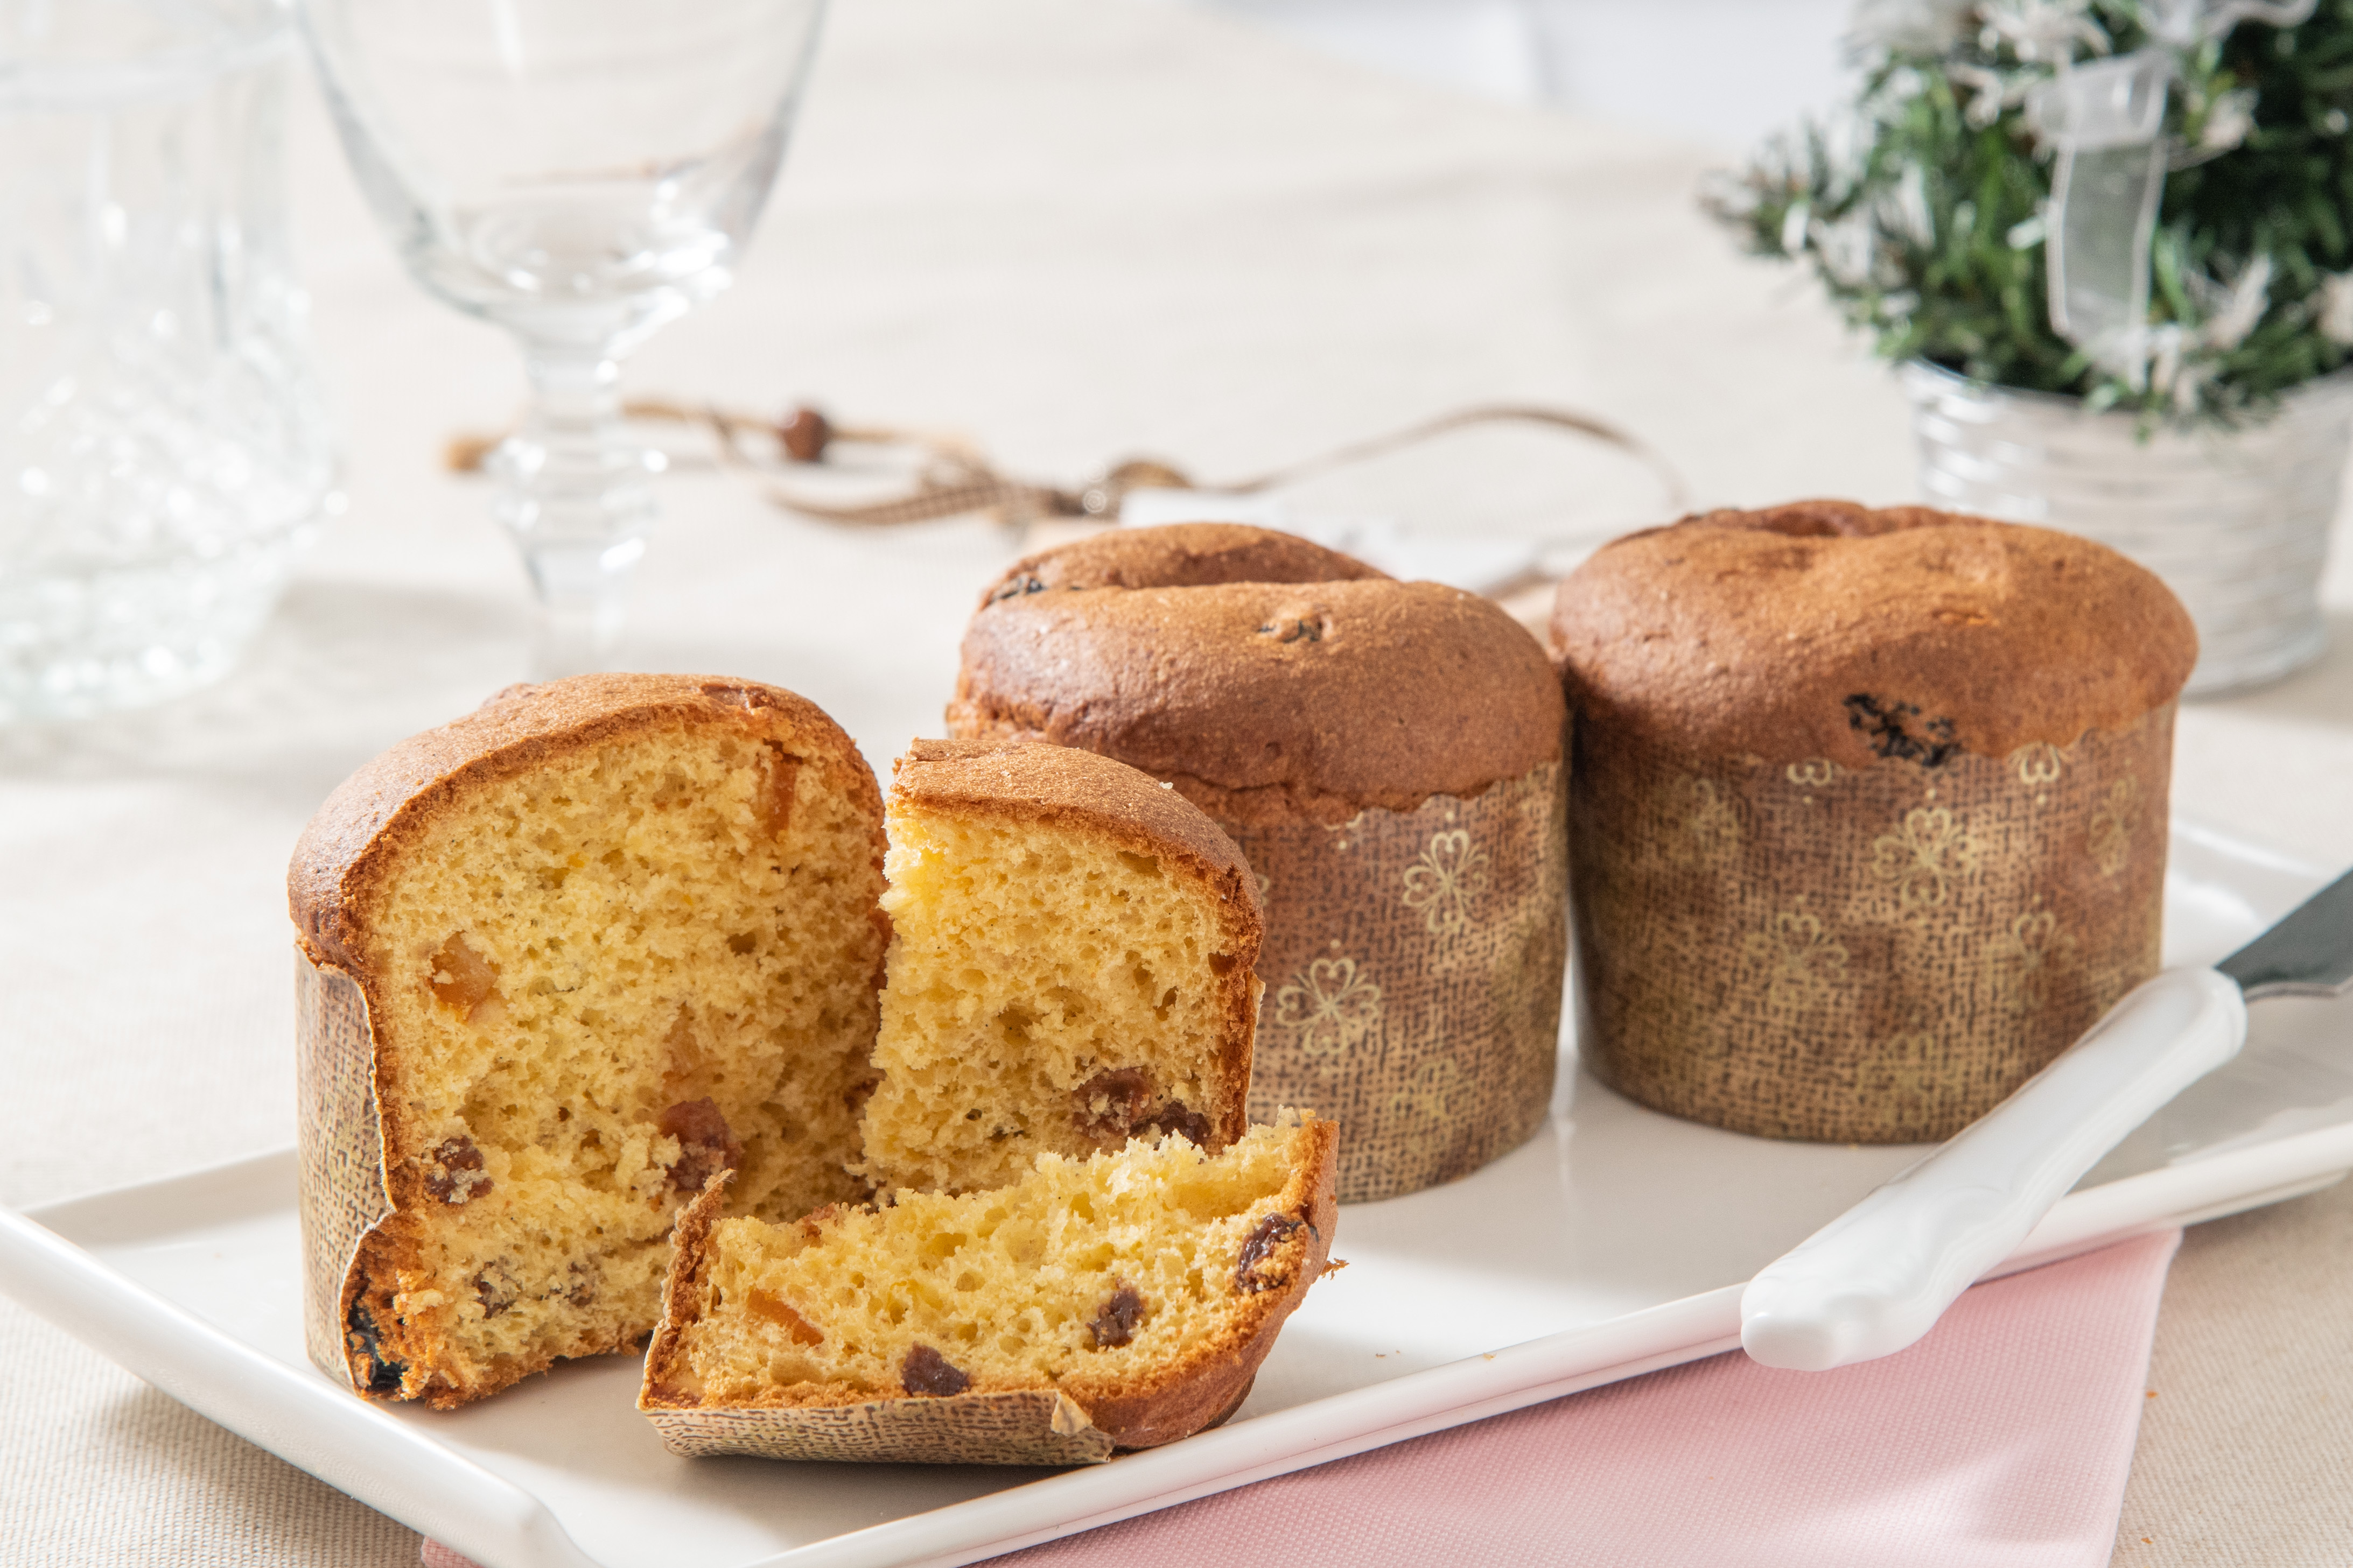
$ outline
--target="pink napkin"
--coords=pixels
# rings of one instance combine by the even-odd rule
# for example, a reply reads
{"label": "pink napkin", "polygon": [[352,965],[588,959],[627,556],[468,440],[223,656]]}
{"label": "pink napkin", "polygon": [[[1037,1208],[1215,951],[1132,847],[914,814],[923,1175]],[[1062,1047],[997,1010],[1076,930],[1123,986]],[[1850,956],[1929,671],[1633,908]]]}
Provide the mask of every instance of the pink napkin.
{"label": "pink napkin", "polygon": [[1971,1289],[1923,1342],[1894,1356],[1823,1374],[1767,1370],[1735,1352],[1127,1521],[994,1560],[995,1568],[1192,1568],[1231,1560],[1236,1542],[1249,1542],[1251,1560],[1317,1568],[2101,1568],[2109,1562],[2141,1407],[2158,1300],[2180,1232],[2175,1228]]}
{"label": "pink napkin", "polygon": [[[2141,1408],[2156,1310],[2178,1228],[1973,1288],[1923,1342],[1894,1357],[1820,1375],[1765,1369],[1736,1352],[1610,1385],[1117,1523],[994,1560],[997,1568],[1187,1568],[1250,1558],[1306,1568],[2103,1568],[2109,1561]],[[427,1568],[464,1568],[463,1560],[427,1542]]]}

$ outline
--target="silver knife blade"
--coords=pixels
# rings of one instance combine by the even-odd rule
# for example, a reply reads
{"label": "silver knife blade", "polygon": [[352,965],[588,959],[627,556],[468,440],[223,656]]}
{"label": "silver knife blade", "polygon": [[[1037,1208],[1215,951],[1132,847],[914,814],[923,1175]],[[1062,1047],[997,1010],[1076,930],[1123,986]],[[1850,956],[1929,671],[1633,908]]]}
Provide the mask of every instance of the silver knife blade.
{"label": "silver knife blade", "polygon": [[2248,1001],[2276,995],[2329,996],[2343,993],[2353,981],[2353,871],[2348,871],[2214,967],[2239,984]]}

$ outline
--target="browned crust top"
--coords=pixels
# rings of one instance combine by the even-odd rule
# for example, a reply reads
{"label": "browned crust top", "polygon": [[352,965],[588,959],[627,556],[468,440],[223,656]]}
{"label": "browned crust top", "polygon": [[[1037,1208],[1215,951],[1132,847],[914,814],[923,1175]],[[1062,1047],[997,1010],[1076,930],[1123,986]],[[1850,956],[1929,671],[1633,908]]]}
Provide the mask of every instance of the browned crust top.
{"label": "browned crust top", "polygon": [[1696,757],[1752,756],[1775,764],[1820,758],[1856,769],[1893,755],[1932,763],[1956,749],[2000,758],[2030,742],[2072,745],[2087,729],[2117,729],[2178,696],[2197,657],[2189,615],[2157,576],[2105,546],[2072,534],[1920,508],[1867,509],[1851,501],[1810,500],[1755,511],[1715,510],[1609,543],[1560,584],[1551,620],[1551,649],[1578,719]]}
{"label": "browned crust top", "polygon": [[1261,915],[1253,875],[1238,847],[1220,827],[1173,789],[1124,763],[1092,752],[1021,741],[917,739],[893,764],[892,798],[910,805],[990,815],[1080,827],[1110,837],[1138,851],[1172,854],[1191,865],[1256,924]]}
{"label": "browned crust top", "polygon": [[783,741],[826,766],[829,783],[864,795],[876,825],[876,863],[881,855],[880,788],[849,736],[814,703],[784,689],[725,676],[596,674],[504,688],[471,714],[402,741],[366,763],[334,790],[303,830],[288,869],[289,905],[303,949],[314,961],[343,968],[366,982],[363,936],[373,900],[403,848],[415,842],[431,818],[472,787],[522,773],[617,736],[673,721],[738,724],[750,737]]}
{"label": "browned crust top", "polygon": [[1499,607],[1480,596],[1436,584],[1359,578],[1306,583],[1222,582],[1202,585],[1053,588],[986,602],[968,626],[950,727],[959,736],[1021,736],[1104,753],[1176,784],[1190,797],[1233,821],[1294,816],[1340,821],[1368,806],[1409,811],[1433,794],[1468,795],[1559,757],[1563,710],[1557,683],[1536,640]]}
{"label": "browned crust top", "polygon": [[1234,583],[1296,584],[1386,578],[1387,574],[1364,562],[1290,533],[1240,524],[1204,522],[1143,528],[1115,528],[1018,560],[984,591],[979,605],[1052,589],[1201,586]]}
{"label": "browned crust top", "polygon": [[[1287,1245],[1295,1260],[1282,1287],[1254,1296],[1234,1329],[1185,1358],[1116,1380],[1068,1375],[1058,1385],[1123,1449],[1153,1447],[1198,1432],[1226,1417],[1239,1405],[1284,1322],[1327,1266],[1335,1221],[1337,1123],[1317,1119],[1305,1123],[1307,1147],[1278,1198],[1277,1211],[1306,1222],[1304,1235]],[[721,1215],[723,1173],[681,1213],[673,1234],[675,1251],[665,1284],[663,1318],[649,1349],[638,1407],[649,1415],[707,1408],[681,1386],[684,1330],[702,1316],[710,1256],[710,1234]],[[868,1404],[888,1396],[848,1384],[822,1384],[775,1388],[757,1400],[707,1407],[770,1412],[787,1423],[793,1412]],[[920,1403],[944,1405],[958,1398],[996,1397],[1008,1391],[992,1389]]]}

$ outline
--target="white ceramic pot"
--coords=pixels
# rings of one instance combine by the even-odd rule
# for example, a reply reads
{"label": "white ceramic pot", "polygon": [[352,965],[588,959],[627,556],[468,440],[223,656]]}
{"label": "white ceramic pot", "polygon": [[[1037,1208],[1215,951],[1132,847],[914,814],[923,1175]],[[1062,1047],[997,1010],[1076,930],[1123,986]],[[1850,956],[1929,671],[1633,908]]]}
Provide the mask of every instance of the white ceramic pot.
{"label": "white ceramic pot", "polygon": [[2187,689],[2196,696],[2275,679],[2318,658],[2327,639],[2317,593],[2353,430],[2353,374],[2335,374],[2289,394],[2275,417],[2244,430],[2138,433],[2136,416],[2085,412],[2076,399],[1987,385],[1915,361],[1902,369],[1914,405],[1923,497],[1934,506],[2065,530],[2105,542],[2159,574],[2189,607],[2200,640],[2200,656]]}

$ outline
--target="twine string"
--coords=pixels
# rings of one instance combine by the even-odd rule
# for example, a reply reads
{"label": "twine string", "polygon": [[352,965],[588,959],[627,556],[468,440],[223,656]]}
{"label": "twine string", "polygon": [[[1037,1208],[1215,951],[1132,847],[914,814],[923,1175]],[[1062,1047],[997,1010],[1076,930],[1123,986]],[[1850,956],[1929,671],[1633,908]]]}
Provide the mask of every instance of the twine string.
{"label": "twine string", "polygon": [[[1015,526],[1047,518],[1116,520],[1127,494],[1139,489],[1197,489],[1229,494],[1255,495],[1388,455],[1461,429],[1484,425],[1518,424],[1575,435],[1622,450],[1645,467],[1662,485],[1672,515],[1688,509],[1685,481],[1662,455],[1620,427],[1588,414],[1533,405],[1492,405],[1460,409],[1229,482],[1202,485],[1171,464],[1150,458],[1127,458],[1075,488],[1026,479],[1002,473],[967,441],[956,436],[885,427],[839,426],[816,408],[802,407],[783,422],[705,405],[647,398],[624,404],[627,419],[697,426],[711,433],[720,467],[740,474],[777,507],[816,520],[849,527],[891,527],[986,512]],[[847,503],[826,500],[780,481],[778,474],[824,463],[837,443],[911,450],[918,463],[904,492],[872,501]],[[470,434],[452,438],[445,457],[448,467],[459,472],[481,470],[504,437]]]}

